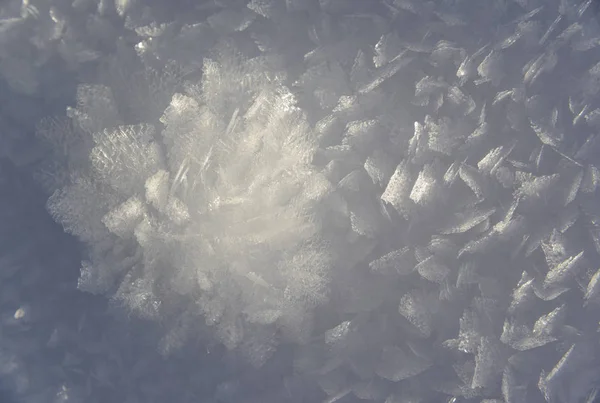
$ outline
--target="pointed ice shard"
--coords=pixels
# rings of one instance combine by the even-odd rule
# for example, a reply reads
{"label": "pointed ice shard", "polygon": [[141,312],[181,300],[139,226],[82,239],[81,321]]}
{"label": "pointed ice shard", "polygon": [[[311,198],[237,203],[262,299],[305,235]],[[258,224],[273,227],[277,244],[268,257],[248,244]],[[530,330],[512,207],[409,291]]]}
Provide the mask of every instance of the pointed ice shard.
{"label": "pointed ice shard", "polygon": [[504,77],[505,75],[504,63],[504,59],[502,53],[496,50],[492,50],[484,59],[480,64],[477,69],[478,74],[481,76],[483,81],[487,81],[491,82],[493,86],[498,86]]}
{"label": "pointed ice shard", "polygon": [[533,286],[534,278],[530,277],[528,273],[524,271],[520,280],[512,295],[512,299],[508,309],[508,314],[515,314],[528,312],[531,306],[531,303],[536,299]]}
{"label": "pointed ice shard", "polygon": [[592,302],[596,304],[600,302],[600,268],[591,278],[589,282],[584,296],[585,300],[584,305],[585,306]]}
{"label": "pointed ice shard", "polygon": [[552,370],[546,374],[544,370],[540,375],[538,386],[544,397],[549,402],[560,401],[560,396],[564,396],[564,382],[580,368],[584,365],[592,362],[595,357],[593,350],[584,342],[579,342],[572,345],[569,349],[556,364]]}
{"label": "pointed ice shard", "polygon": [[375,54],[373,60],[373,62],[376,68],[379,68],[390,62],[395,56],[399,54],[402,49],[401,43],[399,39],[396,34],[392,33],[387,33],[389,34],[382,35],[379,41],[375,45],[374,50]]}
{"label": "pointed ice shard", "polygon": [[573,278],[581,267],[581,265],[583,262],[583,257],[584,253],[583,251],[578,254],[570,257],[566,259],[562,262],[551,268],[549,272],[548,272],[544,281],[544,286],[549,287],[555,285],[562,285],[568,280]]}
{"label": "pointed ice shard", "polygon": [[549,335],[551,336],[556,334],[565,323],[566,317],[566,305],[563,304],[547,314],[542,316],[535,322],[533,330],[533,336]]}
{"label": "pointed ice shard", "polygon": [[382,187],[386,185],[394,171],[394,163],[392,158],[388,154],[381,150],[377,149],[369,156],[365,162],[364,167],[371,178],[374,184]]}
{"label": "pointed ice shard", "polygon": [[379,87],[383,83],[395,75],[404,67],[411,63],[415,59],[411,56],[407,56],[406,50],[395,57],[388,63],[382,67],[375,73],[375,77],[369,82],[361,87],[358,91],[361,94],[365,94],[373,91]]}
{"label": "pointed ice shard", "polygon": [[390,179],[384,192],[381,197],[383,201],[388,203],[393,206],[396,210],[402,214],[408,213],[412,203],[410,199],[411,191],[413,183],[409,165],[406,161],[402,161],[396,168],[394,173]]}
{"label": "pointed ice shard", "polygon": [[494,175],[498,169],[504,161],[510,154],[516,146],[516,142],[514,141],[505,146],[501,146],[491,150],[484,158],[480,160],[477,166],[480,172],[490,175]]}
{"label": "pointed ice shard", "polygon": [[450,269],[445,265],[435,256],[431,256],[420,263],[414,268],[422,277],[429,281],[440,284],[443,282],[450,273]]}
{"label": "pointed ice shard", "polygon": [[468,187],[472,190],[475,195],[479,200],[483,200],[485,193],[487,185],[486,180],[477,169],[472,167],[465,164],[462,164],[459,172],[459,176]]}
{"label": "pointed ice shard", "polygon": [[472,379],[471,388],[489,388],[493,387],[497,379],[497,375],[501,373],[504,367],[505,361],[505,355],[501,344],[493,338],[489,337],[482,337],[477,350],[475,371]]}
{"label": "pointed ice shard", "polygon": [[399,274],[404,275],[412,273],[414,269],[414,256],[411,250],[407,247],[394,251],[393,251],[370,263],[369,266],[371,270],[378,273],[389,274],[396,271]]}
{"label": "pointed ice shard", "polygon": [[434,324],[434,317],[438,311],[440,301],[435,293],[428,293],[422,290],[413,290],[403,295],[400,302],[399,309],[399,313],[403,316],[420,331],[424,338],[428,338],[431,334]]}
{"label": "pointed ice shard", "polygon": [[469,209],[466,211],[455,214],[453,218],[450,219],[450,223],[444,226],[440,231],[441,234],[454,234],[467,232],[483,222],[496,212],[496,208],[483,208],[481,209]]}
{"label": "pointed ice shard", "polygon": [[504,370],[503,373],[501,391],[502,389],[502,395],[505,403],[527,403],[527,385],[518,381],[520,380],[515,371],[510,365],[507,365]]}
{"label": "pointed ice shard", "polygon": [[414,184],[409,197],[415,203],[421,205],[427,205],[435,199],[436,191],[438,190],[437,179],[435,176],[434,168],[432,164],[427,164],[419,174]]}
{"label": "pointed ice shard", "polygon": [[600,169],[593,165],[588,165],[583,176],[581,184],[581,191],[586,194],[595,193],[600,185]]}

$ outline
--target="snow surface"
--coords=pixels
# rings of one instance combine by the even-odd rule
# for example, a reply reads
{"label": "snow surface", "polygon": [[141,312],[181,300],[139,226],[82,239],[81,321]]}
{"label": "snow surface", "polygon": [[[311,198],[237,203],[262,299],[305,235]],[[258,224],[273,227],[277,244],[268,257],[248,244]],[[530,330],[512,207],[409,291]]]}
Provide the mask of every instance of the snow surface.
{"label": "snow surface", "polygon": [[0,5],[0,217],[0,389],[14,402],[178,402],[235,403],[239,402],[520,403],[593,403],[600,384],[600,7],[592,0],[7,0]]}

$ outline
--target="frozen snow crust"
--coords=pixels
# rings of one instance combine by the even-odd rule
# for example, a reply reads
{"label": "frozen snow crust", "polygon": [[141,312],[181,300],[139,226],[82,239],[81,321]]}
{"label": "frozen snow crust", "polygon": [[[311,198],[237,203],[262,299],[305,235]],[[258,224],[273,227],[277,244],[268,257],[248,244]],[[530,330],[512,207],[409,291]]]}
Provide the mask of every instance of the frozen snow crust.
{"label": "frozen snow crust", "polygon": [[[46,191],[47,212],[83,245],[79,278],[61,287],[56,299],[83,298],[107,335],[95,342],[86,321],[59,326],[60,311],[50,325],[39,325],[40,303],[24,294],[10,300],[7,334],[0,368],[14,392],[28,401],[223,402],[593,402],[600,382],[600,214],[598,193],[600,182],[600,28],[597,5],[590,0],[435,0],[224,0],[199,3],[121,0],[29,1],[8,3],[0,9],[0,73],[13,92],[32,98],[49,91],[41,73],[52,64],[72,73],[78,89],[66,112],[37,121],[35,152],[8,155]],[[50,354],[36,366],[62,361],[62,374],[31,377],[32,361],[17,339],[36,331],[35,354]],[[147,348],[124,359],[119,354],[142,340]],[[94,348],[110,350],[107,360],[89,355]],[[104,302],[109,302],[110,314],[94,314]],[[221,375],[208,377],[208,365]]]}

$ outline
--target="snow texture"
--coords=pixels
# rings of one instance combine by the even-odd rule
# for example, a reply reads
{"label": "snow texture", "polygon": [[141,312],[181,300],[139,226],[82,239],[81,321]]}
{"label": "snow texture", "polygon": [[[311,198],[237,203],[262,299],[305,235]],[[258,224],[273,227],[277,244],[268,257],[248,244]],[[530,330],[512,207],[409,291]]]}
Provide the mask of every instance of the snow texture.
{"label": "snow texture", "polygon": [[0,260],[0,388],[16,402],[238,402],[521,403],[590,403],[597,401],[600,380],[600,9],[594,0],[171,0],[8,0],[0,4],[0,181],[3,224]]}

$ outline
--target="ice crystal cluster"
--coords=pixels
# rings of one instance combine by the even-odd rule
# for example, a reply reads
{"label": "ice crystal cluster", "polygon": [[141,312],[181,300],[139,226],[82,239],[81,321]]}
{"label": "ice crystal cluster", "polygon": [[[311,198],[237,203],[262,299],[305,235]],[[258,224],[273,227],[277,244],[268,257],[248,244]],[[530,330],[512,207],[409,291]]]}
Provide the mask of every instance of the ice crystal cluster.
{"label": "ice crystal cluster", "polygon": [[[592,0],[222,0],[215,1],[117,0],[22,1],[0,6],[0,74],[13,92],[34,99],[52,90],[52,77],[67,72],[75,89],[64,112],[36,120],[35,152],[8,155],[44,189],[47,212],[82,245],[76,280],[57,288],[55,301],[89,297],[92,304],[75,308],[97,318],[106,335],[99,342],[91,324],[43,322],[36,310],[57,302],[27,302],[28,294],[5,299],[10,312],[0,345],[0,373],[26,401],[122,401],[229,402],[534,403],[594,403],[600,381],[600,7]],[[44,377],[27,376],[47,364],[32,360],[33,352],[70,369]],[[35,350],[20,347],[21,334],[30,334]],[[10,262],[2,265],[3,279],[14,276]],[[102,301],[108,301],[110,315],[97,313]],[[143,341],[145,348],[124,354]]]}
{"label": "ice crystal cluster", "polygon": [[[74,170],[72,179],[49,198],[49,210],[65,228],[88,243],[90,260],[83,263],[79,288],[91,292],[108,293],[135,312],[147,317],[177,316],[182,322],[205,321],[215,326],[224,344],[232,349],[259,330],[260,338],[248,353],[257,355],[254,360],[262,361],[275,342],[275,330],[280,329],[296,338],[310,330],[309,316],[313,308],[328,300],[328,280],[335,250],[328,242],[323,217],[333,187],[324,174],[311,165],[317,146],[316,136],[290,90],[282,84],[285,76],[270,67],[270,59],[259,56],[245,61],[226,45],[216,59],[204,59],[201,82],[187,82],[181,92],[175,92],[158,122],[129,124],[120,123],[110,87],[98,85],[79,87],[80,103],[72,112],[80,135],[91,137],[88,159]],[[97,126],[86,133],[82,128],[95,118],[96,112],[113,119],[100,119]],[[84,203],[92,193],[98,196]]]}

